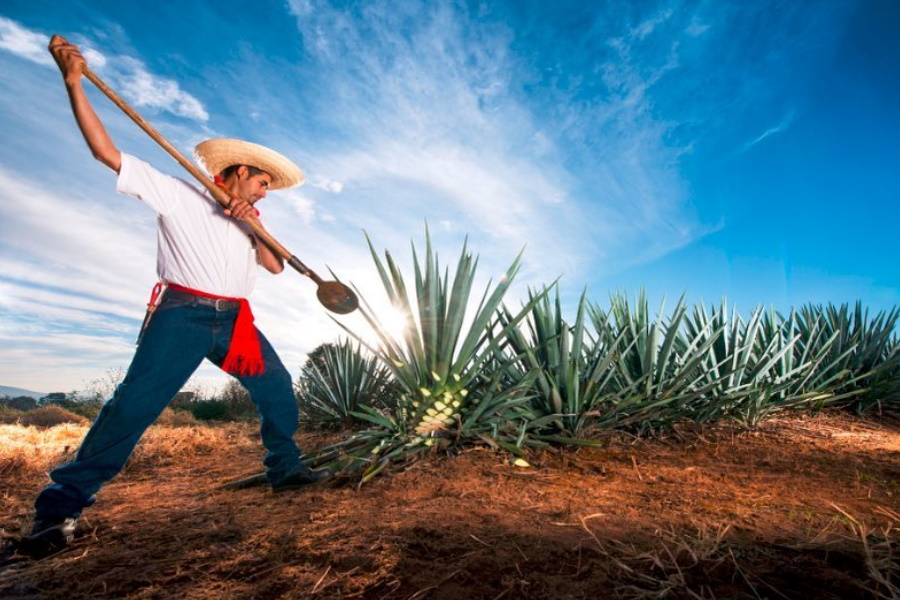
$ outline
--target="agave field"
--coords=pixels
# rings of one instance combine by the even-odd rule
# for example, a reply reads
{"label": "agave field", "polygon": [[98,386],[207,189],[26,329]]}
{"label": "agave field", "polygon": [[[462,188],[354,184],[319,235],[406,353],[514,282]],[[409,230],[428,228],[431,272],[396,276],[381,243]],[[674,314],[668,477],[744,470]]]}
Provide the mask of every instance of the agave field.
{"label": "agave field", "polygon": [[751,428],[778,413],[840,407],[861,414],[900,407],[900,343],[896,331],[899,309],[871,315],[863,305],[807,305],[786,314],[760,307],[744,317],[724,301],[715,306],[689,306],[682,297],[672,306],[652,310],[645,295],[614,295],[603,305],[582,295],[572,315],[564,314],[556,285],[529,292],[528,300],[513,308],[504,301],[520,267],[521,254],[493,288],[473,290],[478,259],[464,246],[454,271],[440,265],[426,230],[424,256],[413,246],[413,281],[408,281],[389,251],[382,258],[369,240],[372,257],[392,306],[406,317],[403,335],[392,336],[361,293],[363,317],[378,336],[379,344],[365,344],[363,333],[347,329],[348,339],[322,347],[317,362],[307,365],[298,385],[298,399],[306,420],[324,425],[357,422],[356,431],[342,442],[321,448],[307,458],[313,465],[329,465],[367,481],[391,465],[406,465],[426,452],[453,452],[474,444],[503,449],[524,465],[530,450],[555,445],[592,445],[599,432],[619,430],[640,434],[664,431],[682,423],[710,424],[727,420]]}
{"label": "agave field", "polygon": [[[310,464],[336,467],[343,474],[328,483],[282,494],[234,478],[258,470],[265,455],[255,421],[205,422],[175,410],[149,430],[122,474],[106,486],[82,518],[72,546],[57,555],[31,562],[4,544],[29,529],[33,500],[52,467],[72,457],[87,428],[86,419],[44,424],[17,414],[0,426],[0,597],[13,599],[126,598],[297,598],[406,600],[608,598],[625,600],[900,599],[900,443],[897,310],[870,315],[863,306],[804,306],[787,314],[761,309],[743,316],[727,304],[689,307],[684,300],[652,309],[645,295],[613,295],[604,305],[585,296],[566,308],[555,285],[526,292],[524,299],[509,300],[521,260],[517,258],[496,284],[475,290],[477,258],[464,247],[454,267],[441,266],[427,234],[423,253],[413,247],[412,276],[405,275],[392,256],[369,247],[389,301],[406,320],[401,334],[389,334],[387,317],[370,308],[378,303],[359,292],[366,331],[346,330],[346,336],[311,353],[295,388],[304,424],[297,436]],[[69,411],[53,406],[26,415],[58,418]]]}

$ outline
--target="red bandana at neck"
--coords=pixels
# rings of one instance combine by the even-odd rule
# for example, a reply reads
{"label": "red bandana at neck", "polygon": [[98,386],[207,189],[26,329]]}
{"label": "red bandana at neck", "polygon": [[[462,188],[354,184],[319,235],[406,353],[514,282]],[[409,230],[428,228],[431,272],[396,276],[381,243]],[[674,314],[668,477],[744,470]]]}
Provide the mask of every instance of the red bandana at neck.
{"label": "red bandana at neck", "polygon": [[[223,179],[218,175],[214,175],[214,183],[224,191],[228,193],[226,185]],[[260,215],[260,211],[254,206],[253,208],[257,217],[261,216]],[[230,193],[229,196],[230,198]]]}

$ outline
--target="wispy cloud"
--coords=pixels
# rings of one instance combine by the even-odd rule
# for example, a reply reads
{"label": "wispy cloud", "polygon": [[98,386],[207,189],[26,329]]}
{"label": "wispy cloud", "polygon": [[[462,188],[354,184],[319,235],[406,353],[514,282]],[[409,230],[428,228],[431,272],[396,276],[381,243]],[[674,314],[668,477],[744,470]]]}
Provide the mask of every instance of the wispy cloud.
{"label": "wispy cloud", "polygon": [[0,16],[0,48],[13,53],[23,58],[42,65],[51,66],[56,65],[47,50],[49,37],[28,29],[13,20]]}
{"label": "wispy cloud", "polygon": [[631,34],[638,39],[644,39],[649,35],[660,25],[673,16],[673,8],[666,8],[656,15],[642,22],[631,30]]}
{"label": "wispy cloud", "polygon": [[[140,107],[147,107],[169,112],[174,115],[199,121],[206,121],[210,118],[207,110],[198,99],[182,90],[176,81],[152,74],[141,60],[127,56],[118,57],[112,61],[95,48],[85,45],[81,50],[89,64],[97,73],[109,78],[109,82],[129,101]],[[56,64],[47,50],[49,36],[37,31],[31,30],[12,20],[0,16],[0,48],[30,61],[54,68]]]}
{"label": "wispy cloud", "polygon": [[138,107],[148,107],[167,111],[175,115],[199,121],[209,121],[209,114],[204,106],[198,99],[182,90],[176,81],[155,75],[149,72],[142,61],[131,57],[121,57],[116,61],[107,61],[110,67],[100,72],[110,72],[111,79],[123,90],[122,94]]}
{"label": "wispy cloud", "polygon": [[536,267],[567,253],[577,262],[577,241],[559,232],[565,228],[567,195],[558,165],[539,164],[520,158],[522,140],[536,135],[531,115],[517,104],[509,87],[508,32],[471,21],[449,4],[424,5],[372,3],[356,14],[321,3],[294,2],[292,6],[317,84],[315,102],[319,127],[353,139],[349,145],[315,148],[310,171],[320,173],[326,181],[340,181],[339,195],[344,209],[339,215],[330,211],[331,200],[322,198],[320,213],[337,219],[339,225],[365,229],[379,240],[406,240],[421,233],[424,221],[445,224],[433,233],[442,244],[452,241],[456,247],[467,233],[479,240],[488,264],[510,261],[525,244],[547,249],[530,257]]}
{"label": "wispy cloud", "polygon": [[[638,45],[653,38],[674,13],[667,10],[639,23],[603,33],[614,53],[594,65],[600,86],[595,97],[582,101],[585,81],[560,88],[537,88],[523,96],[521,83],[540,76],[549,66],[525,62],[512,51],[513,34],[502,22],[476,19],[452,3],[371,3],[356,12],[336,8],[325,2],[289,2],[316,76],[316,91],[328,105],[316,114],[353,139],[353,146],[318,153],[313,167],[344,184],[342,195],[352,195],[356,206],[343,215],[392,239],[412,231],[425,220],[445,224],[440,230],[460,236],[467,233],[487,244],[489,254],[507,259],[527,244],[526,262],[537,280],[565,274],[573,286],[583,285],[583,275],[655,258],[704,233],[671,166],[676,154],[664,144],[665,127],[653,116],[650,90],[678,65],[674,50],[648,64]],[[569,69],[563,54],[583,40],[561,40],[560,61],[554,68]],[[386,206],[391,210],[391,220],[383,219]],[[608,260],[594,262],[598,252]]]}
{"label": "wispy cloud", "polygon": [[744,144],[741,150],[745,151],[753,147],[772,136],[783,132],[787,130],[793,122],[796,111],[790,110],[777,125],[766,130],[761,134]]}
{"label": "wispy cloud", "polygon": [[710,30],[711,26],[701,21],[698,17],[694,17],[685,29],[685,33],[690,36],[694,37],[702,35]]}

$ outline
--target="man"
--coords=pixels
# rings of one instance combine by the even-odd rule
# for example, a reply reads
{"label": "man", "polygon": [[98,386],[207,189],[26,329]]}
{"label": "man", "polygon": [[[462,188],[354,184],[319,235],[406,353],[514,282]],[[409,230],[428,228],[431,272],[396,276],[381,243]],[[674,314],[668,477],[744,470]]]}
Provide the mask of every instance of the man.
{"label": "man", "polygon": [[250,394],[261,415],[261,437],[266,449],[267,478],[275,491],[294,489],[329,478],[329,470],[312,471],[303,461],[293,437],[299,424],[291,377],[267,340],[254,326],[247,298],[253,287],[257,264],[276,274],[284,270],[283,259],[257,240],[246,223],[259,219],[254,205],[270,191],[299,185],[304,179],[302,171],[284,156],[261,146],[235,140],[209,140],[196,147],[198,157],[232,199],[226,210],[206,191],[161,173],[145,163],[118,150],[88,100],[82,85],[82,68],[86,63],[77,47],[54,35],[48,46],[63,75],[75,119],[93,156],[118,174],[117,191],[142,200],[158,213],[158,272],[160,283],[154,293],[133,360],[124,378],[91,427],[73,460],[51,472],[52,482],[41,491],[35,502],[35,521],[30,535],[24,539],[20,550],[35,557],[59,550],[71,541],[81,510],[93,503],[95,493],[121,470],[144,431],[151,425],[205,358],[236,376]]}

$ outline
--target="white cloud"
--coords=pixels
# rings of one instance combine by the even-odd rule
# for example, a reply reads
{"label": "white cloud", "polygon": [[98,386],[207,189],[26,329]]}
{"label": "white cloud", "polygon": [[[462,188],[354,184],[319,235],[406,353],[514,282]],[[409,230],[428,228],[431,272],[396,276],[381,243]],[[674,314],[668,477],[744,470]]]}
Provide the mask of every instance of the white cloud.
{"label": "white cloud", "polygon": [[[175,81],[151,74],[146,68],[142,61],[131,57],[120,57],[115,67],[116,71],[115,80],[122,91],[123,96],[130,99],[137,107],[151,107],[167,111],[179,116],[205,122],[209,119],[209,115],[202,103],[193,96],[183,91]],[[108,68],[113,68],[111,63]]]}
{"label": "white cloud", "polygon": [[289,12],[298,17],[303,17],[311,13],[313,9],[310,0],[288,0],[287,4],[288,6]]}
{"label": "white cloud", "polygon": [[92,48],[87,47],[82,49],[82,53],[85,59],[92,69],[100,71],[107,65],[107,58],[100,52]]}
{"label": "white cloud", "polygon": [[[43,189],[39,183],[25,181],[20,175],[0,169],[0,198],[3,204],[0,214],[3,220],[3,242],[16,250],[15,254],[4,254],[3,259],[9,263],[3,274],[40,286],[49,286],[76,291],[101,291],[102,296],[128,300],[131,296],[122,294],[122,289],[129,289],[127,283],[136,281],[135,272],[155,264],[155,241],[151,235],[144,238],[135,235],[135,229],[150,233],[154,217],[152,211],[146,208],[146,219],[135,221],[125,206],[110,206],[106,200],[115,195],[111,192],[97,199],[73,198]],[[17,202],[15,198],[27,198],[28,202]],[[117,199],[117,203],[129,202],[124,199]]]}
{"label": "white cloud", "polygon": [[[289,206],[294,210],[295,214],[299,215],[305,225],[308,225],[316,219],[317,213],[315,203],[301,191],[293,190],[288,190],[279,193],[276,202],[280,203],[286,201]],[[267,211],[262,215],[265,219],[268,212],[268,207],[262,207]]]}
{"label": "white cloud", "polygon": [[333,194],[338,194],[342,192],[344,186],[343,182],[331,180],[326,178],[318,178],[314,181],[311,181],[309,185],[316,188],[326,191]]}
{"label": "white cloud", "polygon": [[[109,60],[101,51],[84,44],[81,49],[87,63],[95,71],[109,78],[110,85],[126,99],[139,107],[149,107],[169,112],[178,116],[203,122],[208,121],[209,115],[206,109],[198,99],[181,89],[177,82],[150,73],[141,60],[126,55]],[[0,17],[0,48],[42,65],[54,67],[55,63],[47,48],[49,36],[30,30],[7,18]]]}
{"label": "white cloud", "polygon": [[[145,221],[134,221],[127,205],[120,205],[111,212],[106,201],[113,193],[83,198],[71,190],[55,193],[17,173],[11,173],[0,167],[0,215],[3,248],[0,259],[0,335],[5,352],[0,365],[0,381],[18,381],[27,373],[55,389],[74,387],[76,371],[82,375],[92,367],[98,371],[122,365],[134,340],[135,328],[154,277],[155,251],[152,230],[153,214],[148,208]],[[22,354],[29,356],[24,364],[15,357]]]}
{"label": "white cloud", "polygon": [[55,62],[47,49],[50,36],[26,29],[16,22],[0,16],[0,49],[4,49],[30,61],[47,66],[55,66]]}

